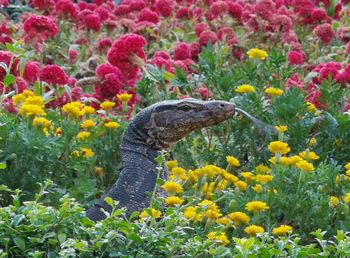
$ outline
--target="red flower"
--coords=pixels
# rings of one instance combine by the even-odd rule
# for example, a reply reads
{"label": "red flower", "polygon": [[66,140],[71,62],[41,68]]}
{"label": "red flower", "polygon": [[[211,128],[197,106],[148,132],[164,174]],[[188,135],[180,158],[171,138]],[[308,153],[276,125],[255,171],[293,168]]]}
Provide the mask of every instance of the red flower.
{"label": "red flower", "polygon": [[62,68],[56,65],[46,65],[45,67],[41,69],[40,74],[40,80],[44,81],[49,84],[54,85],[63,85],[67,84],[68,80],[68,77]]}
{"label": "red flower", "polygon": [[177,43],[174,50],[174,60],[184,60],[191,57],[191,51],[190,46],[186,43]]}
{"label": "red flower", "polygon": [[305,61],[305,53],[301,51],[297,51],[293,50],[288,53],[288,64],[292,66],[295,65],[300,65],[304,63]]}
{"label": "red flower", "polygon": [[228,6],[228,10],[230,15],[238,21],[240,22],[242,20],[243,10],[242,6],[237,2],[226,1],[226,2]]}
{"label": "red flower", "polygon": [[286,85],[286,89],[289,89],[293,87],[297,87],[298,89],[302,89],[304,87],[304,83],[301,79],[299,74],[294,74],[292,75],[291,75],[289,79],[287,81]]}
{"label": "red flower", "polygon": [[89,14],[85,16],[84,16],[82,21],[85,28],[92,30],[96,32],[98,32],[101,28],[101,21],[99,15],[95,14]]}
{"label": "red flower", "polygon": [[314,32],[317,37],[326,45],[327,45],[332,41],[334,34],[334,32],[331,25],[327,23],[320,25],[318,25],[314,30]]}
{"label": "red flower", "polygon": [[25,66],[23,76],[23,78],[27,81],[31,83],[34,83],[38,79],[40,71],[40,63],[38,62],[32,61],[28,61]]}
{"label": "red flower", "polygon": [[98,51],[103,52],[103,53],[107,52],[110,47],[111,47],[113,42],[111,38],[103,38],[105,39],[101,39],[98,43],[98,46],[97,47]]}
{"label": "red flower", "polygon": [[173,65],[172,60],[164,58],[160,55],[156,56],[156,55],[152,58],[154,59],[150,62],[159,68],[164,68],[166,72],[167,71],[172,73],[174,72],[174,68]]}
{"label": "red flower", "polygon": [[255,13],[262,18],[266,20],[269,20],[276,11],[276,7],[273,1],[271,0],[258,0],[254,8]]}
{"label": "red flower", "polygon": [[129,6],[124,4],[123,4],[116,6],[114,10],[114,13],[116,16],[120,16],[125,15],[129,13]]}
{"label": "red flower", "polygon": [[214,2],[214,3],[210,5],[210,12],[213,17],[216,18],[220,16],[222,16],[227,13],[228,9],[228,5],[227,3],[222,1],[217,1],[219,2]]}
{"label": "red flower", "polygon": [[0,44],[13,43],[13,41],[11,37],[11,32],[8,28],[7,25],[7,21],[5,21],[0,24]]}
{"label": "red flower", "polygon": [[172,58],[170,56],[166,51],[157,51],[156,53],[155,51],[154,58],[156,57],[160,57],[167,60]]}
{"label": "red flower", "polygon": [[159,17],[157,13],[152,11],[148,8],[144,8],[146,9],[142,9],[142,11],[140,13],[138,21],[140,22],[142,21],[146,21],[151,22],[157,24],[159,21]]}
{"label": "red flower", "polygon": [[77,50],[68,50],[68,54],[69,62],[72,64],[74,64],[76,61],[78,57],[79,53]]}
{"label": "red flower", "polygon": [[18,93],[22,93],[24,90],[29,88],[29,84],[22,78],[18,76],[16,78],[16,84]]}
{"label": "red flower", "polygon": [[[16,107],[13,102],[11,98],[7,98],[3,101],[2,105],[2,109],[6,112],[15,114],[17,112]],[[0,87],[1,89],[1,84]]]}
{"label": "red flower", "polygon": [[145,2],[141,0],[134,0],[130,2],[129,7],[129,11],[139,11],[145,8],[146,6]]}
{"label": "red flower", "polygon": [[32,0],[30,4],[30,6],[34,8],[39,11],[44,11],[51,12],[52,8],[55,4],[54,0]]}
{"label": "red flower", "polygon": [[94,11],[99,15],[101,21],[103,22],[104,21],[108,20],[109,16],[110,18],[110,13],[108,9],[106,7],[100,6]]}
{"label": "red flower", "polygon": [[30,15],[24,22],[24,29],[25,33],[24,40],[27,42],[39,43],[39,44],[51,37],[52,38],[56,37],[59,31],[59,30],[56,24],[52,18],[46,16],[42,16]]}
{"label": "red flower", "polygon": [[119,68],[128,79],[134,78],[140,70],[139,66],[142,66],[141,62],[146,60],[146,55],[143,49],[147,43],[144,37],[140,36],[136,34],[128,34],[122,36],[115,41],[112,46],[108,53],[107,58],[110,63],[115,66]]}
{"label": "red flower", "polygon": [[287,32],[291,30],[293,26],[293,23],[291,18],[286,15],[278,15],[274,17],[273,22],[274,30],[277,32]]}
{"label": "red flower", "polygon": [[7,6],[11,5],[10,4],[8,0],[0,0],[0,7],[3,6],[7,7]]}
{"label": "red flower", "polygon": [[206,30],[208,30],[208,26],[207,24],[202,22],[202,23],[195,24],[197,25],[194,28],[195,33],[198,38],[202,32]]}
{"label": "red flower", "polygon": [[215,33],[211,31],[205,31],[201,33],[199,38],[199,42],[200,46],[207,46],[210,41],[213,46],[217,41],[217,37]]}
{"label": "red flower", "polygon": [[155,4],[155,9],[157,13],[164,17],[170,17],[172,14],[174,10],[174,5],[172,0],[157,0],[157,2]]}
{"label": "red flower", "polygon": [[70,0],[60,0],[56,3],[55,7],[55,11],[56,15],[65,19],[72,20],[76,20],[78,16],[78,11],[74,3]]}
{"label": "red flower", "polygon": [[196,59],[198,56],[201,50],[200,44],[197,42],[194,42],[190,43],[191,54],[191,58],[194,59]]}

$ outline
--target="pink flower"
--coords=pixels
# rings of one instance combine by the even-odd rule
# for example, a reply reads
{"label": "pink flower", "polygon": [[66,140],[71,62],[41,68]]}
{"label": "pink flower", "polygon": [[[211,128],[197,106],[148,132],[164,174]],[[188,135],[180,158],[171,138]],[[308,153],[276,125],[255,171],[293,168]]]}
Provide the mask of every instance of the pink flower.
{"label": "pink flower", "polygon": [[174,54],[174,60],[183,60],[191,57],[191,51],[190,46],[186,43],[179,43],[175,45]]}
{"label": "pink flower", "polygon": [[167,71],[173,73],[174,73],[174,69],[173,65],[172,60],[164,58],[160,55],[156,56],[154,56],[151,62],[153,64],[159,68],[164,68],[166,72]]}
{"label": "pink flower", "polygon": [[30,4],[30,6],[34,8],[39,11],[44,11],[51,12],[52,9],[55,4],[54,0],[32,0]]}
{"label": "pink flower", "polygon": [[94,14],[89,14],[85,16],[84,15],[83,22],[85,28],[98,32],[101,28],[101,21],[99,15],[92,13]]}
{"label": "pink flower", "polygon": [[201,50],[201,47],[199,43],[197,42],[194,42],[190,43],[191,54],[191,58],[193,59],[197,59]]}
{"label": "pink flower", "polygon": [[27,81],[31,83],[34,83],[38,79],[40,71],[40,63],[38,62],[32,61],[28,61],[25,66],[23,76],[23,78]]}
{"label": "pink flower", "polygon": [[49,84],[54,85],[63,85],[67,84],[68,80],[68,77],[62,68],[56,65],[46,65],[45,67],[41,69],[40,74],[40,80],[44,81]]}
{"label": "pink flower", "polygon": [[146,21],[151,22],[157,24],[159,21],[159,17],[157,13],[152,11],[148,8],[146,8],[141,10],[138,21],[140,22],[142,21]]}
{"label": "pink flower", "polygon": [[[7,98],[3,101],[2,106],[2,108],[5,112],[10,113],[11,113],[15,114],[17,111],[16,107],[13,102],[11,98]],[[0,87],[1,89],[1,84]]]}
{"label": "pink flower", "polygon": [[165,51],[157,51],[156,53],[155,51],[154,58],[156,57],[160,57],[164,59],[171,59],[170,54]]}
{"label": "pink flower", "polygon": [[141,0],[134,0],[130,2],[129,5],[129,11],[139,11],[145,8],[146,6],[145,2]]}
{"label": "pink flower", "polygon": [[100,7],[96,8],[95,12],[99,15],[101,22],[108,20],[108,19],[110,16],[110,11],[104,7],[102,6],[98,6]]}
{"label": "pink flower", "polygon": [[219,1],[212,3],[210,6],[210,12],[212,16],[213,14],[213,18],[218,18],[216,17],[222,16],[227,13],[228,9],[228,4],[226,2],[220,1]]}
{"label": "pink flower", "polygon": [[78,16],[78,11],[76,7],[72,1],[70,0],[60,0],[56,3],[55,8],[55,14],[60,17],[65,19],[72,20],[76,20]]}
{"label": "pink flower", "polygon": [[301,79],[299,74],[294,74],[292,75],[291,75],[289,79],[287,81],[286,85],[286,89],[288,90],[293,87],[295,87],[299,89],[302,89],[304,87],[304,83]]}
{"label": "pink flower", "polygon": [[296,65],[300,65],[304,63],[305,61],[305,53],[301,51],[297,51],[293,50],[288,53],[288,64],[292,66]]}
{"label": "pink flower", "polygon": [[123,4],[116,6],[114,10],[114,13],[116,16],[120,16],[125,15],[129,13],[129,6],[124,4]]}
{"label": "pink flower", "polygon": [[31,15],[24,21],[24,25],[23,23],[25,34],[24,39],[26,42],[41,43],[49,38],[53,38],[56,37],[59,31],[58,27],[52,18],[45,16],[41,16]]}
{"label": "pink flower", "polygon": [[199,38],[199,42],[200,46],[207,46],[210,41],[213,46],[217,41],[217,37],[215,33],[211,31],[205,31],[201,33]]}
{"label": "pink flower", "polygon": [[172,14],[174,10],[174,4],[172,0],[157,0],[155,4],[155,11],[159,14],[164,17],[170,17]]}
{"label": "pink flower", "polygon": [[327,23],[320,25],[318,25],[314,30],[314,32],[317,37],[326,45],[327,45],[332,41],[334,34],[334,32],[331,25]]}
{"label": "pink flower", "polygon": [[195,25],[194,29],[195,33],[197,36],[198,38],[202,32],[206,30],[208,30],[208,26],[207,24],[202,22],[203,23],[199,23]]}
{"label": "pink flower", "polygon": [[[0,62],[1,62],[5,63],[7,67],[10,65],[12,59],[14,59],[14,57],[11,52],[5,51],[0,51]],[[1,67],[0,68],[0,82],[2,82],[5,75],[6,75],[6,71]]]}
{"label": "pink flower", "polygon": [[276,11],[276,7],[273,1],[271,0],[258,0],[254,8],[255,14],[266,20],[269,20]]}
{"label": "pink flower", "polygon": [[291,30],[293,25],[292,19],[286,15],[277,15],[273,18],[273,22],[274,30],[277,32],[287,32]]}
{"label": "pink flower", "polygon": [[74,64],[76,61],[78,57],[79,53],[77,50],[68,50],[68,54],[69,62],[72,64]]}
{"label": "pink flower", "polygon": [[144,65],[140,62],[144,62],[146,59],[146,55],[143,48],[146,46],[147,42],[144,37],[140,36],[136,34],[128,34],[122,36],[115,41],[112,46],[108,53],[107,58],[110,63],[120,69],[126,77],[130,79],[135,77],[140,70],[139,66]]}
{"label": "pink flower", "polygon": [[98,51],[103,52],[103,53],[107,52],[110,47],[111,47],[113,42],[111,38],[103,38],[105,39],[101,39],[98,43],[98,46],[97,47]]}
{"label": "pink flower", "polygon": [[228,10],[230,15],[238,21],[241,22],[243,13],[243,9],[241,5],[237,2],[226,1],[226,2],[228,6]]}

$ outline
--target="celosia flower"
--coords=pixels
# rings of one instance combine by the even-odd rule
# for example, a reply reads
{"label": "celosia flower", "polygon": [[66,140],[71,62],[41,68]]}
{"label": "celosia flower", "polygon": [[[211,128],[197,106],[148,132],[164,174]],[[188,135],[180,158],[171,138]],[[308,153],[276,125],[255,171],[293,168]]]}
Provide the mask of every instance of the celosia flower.
{"label": "celosia flower", "polygon": [[314,167],[312,164],[304,160],[298,162],[297,161],[296,166],[305,172],[310,172],[314,171],[315,168]]}
{"label": "celosia flower", "polygon": [[235,166],[236,167],[240,166],[240,163],[238,159],[232,156],[227,156],[226,159],[227,163],[231,166]]}
{"label": "celosia flower", "polygon": [[84,132],[79,132],[76,137],[77,139],[83,141],[89,138],[91,134],[92,133],[88,132],[82,131]]}
{"label": "celosia flower", "polygon": [[172,14],[174,10],[174,2],[171,0],[157,0],[155,4],[155,9],[157,13],[164,17],[170,17]]}
{"label": "celosia flower", "polygon": [[148,8],[143,8],[140,13],[138,21],[140,22],[144,21],[149,22],[156,24],[158,23],[160,19],[157,13],[155,12],[154,12]]}
{"label": "celosia flower", "polygon": [[190,58],[191,58],[191,49],[189,45],[186,43],[183,42],[176,44],[174,50],[174,60],[184,60]]}
{"label": "celosia flower", "polygon": [[273,96],[278,96],[283,94],[283,90],[276,88],[272,87],[267,88],[265,89],[265,93]]}
{"label": "celosia flower", "polygon": [[38,79],[40,71],[40,63],[38,62],[28,61],[25,66],[23,74],[23,78],[27,81],[31,83],[34,83]]}
{"label": "celosia flower", "polygon": [[182,186],[175,182],[167,182],[163,184],[162,187],[165,191],[168,191],[174,193],[179,193],[183,192],[183,190]]}
{"label": "celosia flower", "polygon": [[104,123],[104,126],[110,129],[114,129],[120,127],[120,124],[116,122],[110,121],[111,122]]}
{"label": "celosia flower", "polygon": [[68,80],[68,76],[67,75],[62,68],[56,65],[46,65],[45,67],[41,69],[40,74],[40,80],[47,82],[48,84],[57,85],[63,85],[67,84]]}
{"label": "celosia flower", "polygon": [[156,219],[161,217],[162,215],[163,214],[159,211],[153,208],[152,207],[151,211],[145,210],[142,212],[141,213],[139,216],[141,219],[147,219],[151,217]]}
{"label": "celosia flower", "polygon": [[229,214],[228,213],[228,217],[237,225],[245,224],[249,223],[250,219],[249,216],[242,212],[234,212]]}
{"label": "celosia flower", "polygon": [[253,48],[248,51],[247,52],[247,56],[248,54],[249,58],[254,58],[262,60],[265,60],[268,56],[267,52],[263,50],[261,50],[257,48]]}
{"label": "celosia flower", "polygon": [[276,154],[276,153],[285,154],[289,152],[290,151],[290,147],[288,147],[288,144],[280,141],[273,141],[275,142],[271,142],[268,146],[269,151]]}
{"label": "celosia flower", "polygon": [[86,158],[92,157],[94,156],[94,152],[89,148],[81,148],[81,150],[83,153],[84,157],[88,157]]}
{"label": "celosia flower", "polygon": [[101,23],[100,16],[96,14],[92,13],[90,14],[86,14],[88,15],[83,16],[82,21],[83,24],[86,29],[95,31],[96,32],[100,31],[101,27]]}
{"label": "celosia flower", "polygon": [[94,121],[89,119],[90,120],[86,120],[81,124],[81,128],[89,129],[94,127],[96,124]]}
{"label": "celosia flower", "polygon": [[319,25],[315,27],[314,31],[313,31],[318,38],[326,45],[327,45],[332,41],[334,34],[334,32],[331,25],[329,23],[325,23],[320,25]]}
{"label": "celosia flower", "polygon": [[210,240],[214,241],[219,245],[223,246],[228,244],[230,243],[226,236],[224,232],[209,232],[211,233],[207,234],[207,238]]}
{"label": "celosia flower", "polygon": [[212,31],[204,31],[200,34],[199,39],[199,45],[202,46],[207,46],[210,41],[213,46],[217,41],[218,40],[216,35],[217,34]]}
{"label": "celosia flower", "polygon": [[291,233],[293,229],[291,226],[285,225],[281,225],[281,226],[274,228],[273,227],[272,234],[279,236],[283,236],[287,234],[287,233]]}
{"label": "celosia flower", "polygon": [[336,207],[338,205],[339,201],[339,199],[335,196],[331,196],[329,200],[329,205],[333,207]]}
{"label": "celosia flower", "polygon": [[132,94],[124,93],[120,94],[117,94],[117,98],[122,102],[130,102],[128,101],[132,98]]}
{"label": "celosia flower", "polygon": [[76,20],[78,17],[78,8],[76,8],[75,4],[70,0],[60,0],[56,2],[55,7],[55,14],[61,18],[69,20]]}
{"label": "celosia flower", "polygon": [[288,53],[288,64],[292,66],[296,65],[300,65],[304,63],[305,61],[305,53],[301,51],[297,51],[293,50]]}
{"label": "celosia flower", "polygon": [[50,37],[52,38],[56,37],[59,31],[58,27],[52,18],[47,16],[41,16],[31,15],[24,21],[23,25],[25,33],[25,37],[24,38],[26,42],[41,43],[46,40]]}
{"label": "celosia flower", "polygon": [[269,206],[264,202],[260,201],[250,201],[252,202],[248,202],[245,206],[245,208],[248,212],[249,211],[256,213],[267,210],[268,208],[269,210]]}
{"label": "celosia flower", "polygon": [[247,227],[243,230],[250,235],[255,236],[258,234],[264,233],[265,232],[264,228],[261,227],[256,225],[252,225]]}
{"label": "celosia flower", "polygon": [[33,126],[37,127],[41,127],[46,128],[50,126],[52,122],[49,120],[45,118],[41,117],[35,117],[33,120]]}
{"label": "celosia flower", "polygon": [[243,85],[237,86],[235,90],[235,92],[240,93],[247,93],[256,92],[255,87],[251,85],[245,84]]}
{"label": "celosia flower", "polygon": [[169,206],[173,206],[180,205],[184,202],[184,200],[176,196],[170,196],[165,199],[165,203]]}

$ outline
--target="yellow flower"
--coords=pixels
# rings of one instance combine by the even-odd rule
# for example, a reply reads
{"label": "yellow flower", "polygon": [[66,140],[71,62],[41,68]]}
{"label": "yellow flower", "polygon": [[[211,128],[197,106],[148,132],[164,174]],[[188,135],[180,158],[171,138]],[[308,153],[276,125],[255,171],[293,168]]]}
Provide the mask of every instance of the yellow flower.
{"label": "yellow flower", "polygon": [[178,167],[178,161],[176,160],[168,160],[170,161],[166,161],[166,166],[169,171],[172,171],[173,168]]}
{"label": "yellow flower", "polygon": [[[287,166],[288,165],[290,165],[290,159],[287,157],[282,157],[284,156],[280,157],[279,164]],[[269,162],[270,162],[275,165],[276,163],[276,158],[275,156],[271,158],[270,157]]]}
{"label": "yellow flower", "polygon": [[245,84],[243,85],[237,86],[235,90],[236,93],[247,93],[256,92],[255,87],[251,85]]}
{"label": "yellow flower", "polygon": [[44,107],[44,99],[42,97],[38,96],[31,96],[27,97],[24,101],[24,105],[28,104],[32,105],[41,106],[39,107]]}
{"label": "yellow flower", "polygon": [[245,181],[240,181],[240,180],[234,183],[234,185],[241,191],[245,191],[247,187],[247,183],[243,182]]}
{"label": "yellow flower", "polygon": [[185,175],[186,174],[186,170],[180,167],[174,167],[173,169],[172,167],[171,174],[174,175],[176,177],[180,177]]}
{"label": "yellow flower", "polygon": [[55,136],[58,136],[62,135],[63,132],[61,128],[59,128],[61,127],[57,128],[55,132]]}
{"label": "yellow flower", "polygon": [[14,105],[18,105],[24,102],[26,97],[22,94],[17,94],[16,96],[15,94],[12,98],[12,102],[13,100]]}
{"label": "yellow flower", "polygon": [[299,156],[295,155],[293,156],[292,156],[288,158],[289,160],[289,165],[296,165],[298,162],[303,161],[303,160],[304,159]]}
{"label": "yellow flower", "polygon": [[242,212],[234,212],[229,214],[228,213],[228,217],[237,225],[245,224],[249,223],[250,219],[249,216]]}
{"label": "yellow flower", "polygon": [[229,165],[238,167],[239,165],[240,167],[240,163],[239,160],[232,156],[227,156],[226,159]]}
{"label": "yellow flower", "polygon": [[248,54],[249,58],[254,58],[262,60],[265,60],[268,56],[267,52],[263,50],[261,50],[257,48],[253,48],[247,51],[247,56]]}
{"label": "yellow flower", "polygon": [[272,87],[267,88],[265,89],[265,93],[273,96],[278,96],[283,94],[283,90],[276,88]]}
{"label": "yellow flower", "polygon": [[108,111],[112,109],[115,105],[115,103],[110,101],[105,101],[101,103],[100,106],[103,110],[107,110]]}
{"label": "yellow flower", "polygon": [[114,129],[120,127],[120,124],[116,122],[110,121],[111,122],[104,123],[104,126],[110,129]]}
{"label": "yellow flower", "polygon": [[306,102],[308,112],[313,113],[317,110],[317,109],[314,104],[313,104],[310,102]]}
{"label": "yellow flower", "polygon": [[95,109],[93,107],[89,106],[85,106],[81,111],[82,114],[85,115],[90,115],[94,113],[95,113]]}
{"label": "yellow flower", "polygon": [[80,152],[77,150],[74,151],[70,154],[74,157],[80,157]]}
{"label": "yellow flower", "polygon": [[235,176],[225,171],[226,172],[222,174],[222,177],[226,180],[231,183],[234,183],[240,180]]}
{"label": "yellow flower", "polygon": [[347,204],[348,203],[350,202],[350,193],[347,193],[345,197],[344,196],[344,200]]}
{"label": "yellow flower", "polygon": [[221,225],[227,225],[231,222],[229,218],[227,217],[222,217],[218,219],[217,220],[216,222]]}
{"label": "yellow flower", "polygon": [[97,176],[101,176],[102,175],[104,171],[102,167],[95,167],[95,173]]}
{"label": "yellow flower", "polygon": [[117,94],[117,97],[120,101],[125,102],[130,102],[128,101],[132,98],[132,94],[122,93],[124,94]]}
{"label": "yellow flower", "polygon": [[169,206],[181,205],[184,201],[184,200],[176,196],[170,196],[165,199],[165,203]]}
{"label": "yellow flower", "polygon": [[189,220],[196,221],[200,221],[202,220],[202,216],[201,214],[197,214],[196,209],[195,207],[191,206],[190,206],[186,208],[184,212],[184,217]]}
{"label": "yellow flower", "polygon": [[96,124],[94,121],[89,119],[90,120],[86,120],[81,124],[81,128],[84,128],[89,129],[95,126]]}
{"label": "yellow flower", "polygon": [[255,168],[258,173],[269,173],[271,169],[268,167],[262,164],[259,165],[255,167]]}
{"label": "yellow flower", "polygon": [[167,191],[175,193],[179,193],[183,192],[183,190],[182,186],[175,182],[165,182],[162,186],[163,189]]}
{"label": "yellow flower", "polygon": [[287,126],[279,125],[280,126],[275,126],[276,130],[281,133],[287,131],[288,129],[288,127]]}
{"label": "yellow flower", "polygon": [[253,173],[251,172],[241,172],[240,175],[249,183],[253,181],[254,179],[255,181],[255,177]]}
{"label": "yellow flower", "polygon": [[315,168],[314,167],[312,164],[304,160],[300,161],[297,163],[296,164],[297,167],[306,172],[310,172],[314,171]]}
{"label": "yellow flower", "polygon": [[63,112],[68,114],[68,116],[72,118],[76,118],[82,115],[81,109],[83,106],[83,104],[79,102],[71,102],[64,105],[63,104],[62,110]]}
{"label": "yellow flower", "polygon": [[249,211],[256,213],[259,212],[264,211],[268,209],[269,209],[269,207],[265,202],[259,201],[250,201],[252,202],[248,202],[245,207],[246,210]]}
{"label": "yellow flower", "polygon": [[79,132],[76,137],[77,139],[83,141],[90,137],[91,133],[89,132],[82,131],[84,132]]}
{"label": "yellow flower", "polygon": [[317,139],[313,137],[313,138],[310,139],[308,143],[309,148],[310,147],[317,144]]}
{"label": "yellow flower", "polygon": [[261,184],[257,184],[253,187],[252,188],[253,190],[258,193],[262,192],[262,185]]}
{"label": "yellow flower", "polygon": [[218,208],[218,207],[215,202],[208,200],[204,200],[198,204],[199,207],[207,209],[212,209],[217,210]]}
{"label": "yellow flower", "polygon": [[335,196],[331,196],[329,200],[329,205],[333,207],[336,207],[338,205],[339,201],[339,199]]}
{"label": "yellow flower", "polygon": [[274,228],[273,227],[272,234],[279,236],[283,236],[287,234],[287,233],[291,233],[293,228],[291,226],[285,225],[281,225],[281,226]]}
{"label": "yellow flower", "polygon": [[29,104],[23,104],[19,109],[19,114],[25,116],[45,116],[46,114],[42,107],[37,105]]}
{"label": "yellow flower", "polygon": [[298,154],[300,155],[300,156],[306,160],[316,160],[320,158],[315,152],[309,151],[304,151]]}
{"label": "yellow flower", "polygon": [[51,121],[45,118],[41,117],[35,117],[33,120],[33,126],[37,127],[41,127],[46,128],[50,126],[51,125]]}
{"label": "yellow flower", "polygon": [[256,180],[262,184],[266,184],[271,181],[272,181],[273,177],[274,176],[268,175],[260,175],[260,174],[256,176]]}
{"label": "yellow flower", "polygon": [[273,141],[275,142],[271,142],[268,146],[269,151],[273,153],[277,153],[284,154],[288,153],[290,151],[290,147],[288,147],[288,144],[280,141]]}
{"label": "yellow flower", "polygon": [[27,90],[25,89],[22,93],[25,98],[32,96],[34,96],[34,92],[33,92],[29,90]]}
{"label": "yellow flower", "polygon": [[215,242],[219,245],[222,246],[226,245],[230,243],[226,236],[224,232],[211,232],[207,234],[207,238],[210,240],[211,240]]}
{"label": "yellow flower", "polygon": [[216,209],[208,209],[205,211],[205,215],[208,219],[215,220],[222,216],[222,213],[221,215],[220,210]]}
{"label": "yellow flower", "polygon": [[350,162],[345,165],[344,166],[345,169],[349,170],[350,168]]}
{"label": "yellow flower", "polygon": [[89,148],[81,148],[81,149],[85,158],[86,156],[87,158],[92,157],[94,156],[94,152]]}
{"label": "yellow flower", "polygon": [[264,233],[265,232],[264,228],[261,227],[256,225],[252,225],[247,227],[243,230],[250,235],[255,236],[258,234]]}
{"label": "yellow flower", "polygon": [[156,219],[161,217],[162,215],[163,214],[159,211],[153,208],[152,207],[151,211],[145,210],[142,212],[141,213],[139,216],[141,219],[146,219],[152,217]]}

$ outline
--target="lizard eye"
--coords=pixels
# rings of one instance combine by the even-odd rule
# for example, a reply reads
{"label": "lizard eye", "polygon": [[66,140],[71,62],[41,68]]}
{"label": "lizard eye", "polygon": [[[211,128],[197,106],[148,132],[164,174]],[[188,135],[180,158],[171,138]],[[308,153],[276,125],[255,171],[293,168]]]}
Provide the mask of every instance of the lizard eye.
{"label": "lizard eye", "polygon": [[187,112],[191,110],[192,108],[191,107],[187,105],[182,105],[184,106],[180,106],[179,109],[185,112]]}

